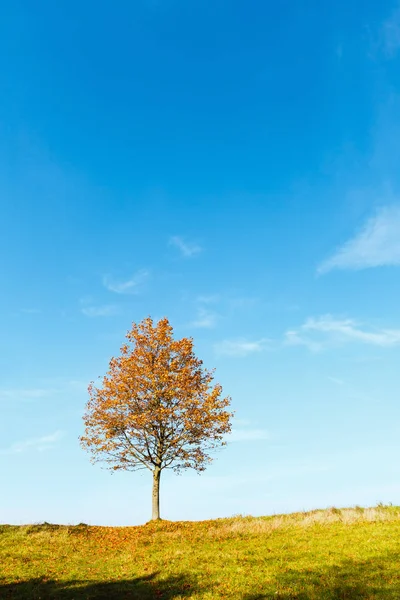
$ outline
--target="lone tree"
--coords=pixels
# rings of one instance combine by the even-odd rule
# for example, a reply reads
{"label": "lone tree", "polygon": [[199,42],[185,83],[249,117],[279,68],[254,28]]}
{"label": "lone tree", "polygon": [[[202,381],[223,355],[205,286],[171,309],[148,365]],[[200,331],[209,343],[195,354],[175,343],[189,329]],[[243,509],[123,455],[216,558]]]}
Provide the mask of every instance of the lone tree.
{"label": "lone tree", "polygon": [[226,410],[232,400],[228,397],[221,398],[222,388],[219,384],[213,385],[213,372],[205,369],[193,350],[192,338],[173,339],[173,330],[167,318],[163,318],[155,326],[150,316],[138,324],[134,324],[126,336],[128,342],[121,347],[121,356],[111,359],[108,373],[102,378],[102,387],[95,387],[93,381],[89,387],[89,399],[84,417],[85,433],[80,439],[82,447],[92,453],[92,462],[104,461],[111,470],[128,470],[149,469],[153,475],[152,506],[152,519],[160,519],[159,492],[161,471],[169,467],[179,472],[190,467],[201,473],[211,461],[209,452],[225,444],[222,437],[231,431],[230,419],[234,415]]}

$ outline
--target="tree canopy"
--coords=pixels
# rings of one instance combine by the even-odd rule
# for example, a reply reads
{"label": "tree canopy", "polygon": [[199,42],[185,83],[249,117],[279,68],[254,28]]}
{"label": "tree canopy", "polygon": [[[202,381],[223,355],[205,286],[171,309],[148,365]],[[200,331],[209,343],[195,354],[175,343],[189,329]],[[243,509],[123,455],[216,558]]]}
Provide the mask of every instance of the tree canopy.
{"label": "tree canopy", "polygon": [[111,359],[108,372],[102,379],[102,386],[96,387],[92,382],[89,387],[89,399],[84,416],[85,431],[81,439],[82,446],[91,453],[93,462],[102,461],[113,470],[122,469],[126,470],[149,469],[153,474],[153,519],[159,518],[159,486],[162,469],[171,468],[178,472],[189,467],[201,473],[212,460],[211,452],[226,444],[223,437],[231,431],[231,418],[234,414],[227,410],[231,402],[230,397],[222,397],[222,387],[218,383],[213,385],[214,373],[203,367],[202,361],[195,356],[192,338],[174,339],[172,327],[166,317],[155,324],[149,316],[138,324],[134,324],[126,336],[127,341],[121,348],[121,356]]}

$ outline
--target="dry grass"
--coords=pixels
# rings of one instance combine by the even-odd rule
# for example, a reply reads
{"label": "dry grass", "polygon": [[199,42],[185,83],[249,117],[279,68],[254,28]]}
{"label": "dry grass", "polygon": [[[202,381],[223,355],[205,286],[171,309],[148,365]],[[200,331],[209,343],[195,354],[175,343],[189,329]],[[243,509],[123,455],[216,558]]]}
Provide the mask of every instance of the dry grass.
{"label": "dry grass", "polygon": [[[277,530],[285,530],[298,527],[305,528],[315,525],[329,525],[336,523],[353,524],[357,523],[391,521],[400,520],[400,508],[378,506],[370,508],[363,508],[359,507],[340,509],[332,507],[326,510],[317,510],[286,515],[278,515],[270,517],[255,517],[238,515],[229,519],[223,519],[203,522],[203,526],[208,537],[216,537],[220,539],[238,534],[253,535],[259,535],[268,534]],[[182,535],[181,531],[174,530],[170,533],[171,537]]]}

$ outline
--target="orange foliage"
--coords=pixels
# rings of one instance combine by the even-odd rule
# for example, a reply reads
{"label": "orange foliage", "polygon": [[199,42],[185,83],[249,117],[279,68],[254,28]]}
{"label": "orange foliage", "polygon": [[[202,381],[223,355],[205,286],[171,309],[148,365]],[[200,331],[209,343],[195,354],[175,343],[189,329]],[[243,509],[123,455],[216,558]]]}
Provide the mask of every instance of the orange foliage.
{"label": "orange foliage", "polygon": [[201,361],[194,355],[192,338],[173,339],[173,330],[167,318],[163,318],[155,325],[150,317],[135,325],[127,334],[127,342],[121,348],[121,356],[111,359],[108,372],[104,377],[100,388],[91,383],[89,387],[89,399],[84,417],[85,432],[81,439],[82,446],[91,452],[93,461],[105,461],[111,469],[134,470],[144,468],[160,471],[166,468],[172,468],[176,471],[192,467],[200,473],[211,460],[210,451],[225,444],[223,437],[231,431],[230,419],[234,414],[226,410],[231,401],[229,397],[222,398],[222,387],[218,384],[213,385],[213,372],[204,368]]}

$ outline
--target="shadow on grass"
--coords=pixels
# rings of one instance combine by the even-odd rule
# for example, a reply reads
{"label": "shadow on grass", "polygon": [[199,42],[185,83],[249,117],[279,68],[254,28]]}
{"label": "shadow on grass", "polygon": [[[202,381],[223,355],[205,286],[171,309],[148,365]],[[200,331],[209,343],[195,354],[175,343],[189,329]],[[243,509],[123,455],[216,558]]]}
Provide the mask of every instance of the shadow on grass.
{"label": "shadow on grass", "polygon": [[319,569],[299,570],[287,568],[275,577],[275,590],[269,589],[260,593],[244,595],[240,600],[263,600],[267,599],[284,600],[364,600],[368,598],[398,600],[400,599],[400,572],[396,572],[395,565],[399,563],[400,556],[381,556],[365,561],[345,561],[338,565],[328,566],[324,565]]}
{"label": "shadow on grass", "polygon": [[42,578],[6,584],[0,582],[0,599],[15,599],[48,600],[52,599],[67,600],[104,600],[108,599],[145,600],[155,599],[166,600],[171,600],[177,597],[189,597],[194,593],[200,591],[197,585],[188,579],[186,575],[173,576],[166,579],[157,579],[158,573],[154,573],[149,575],[128,580],[123,580],[112,582],[67,581],[63,582]]}
{"label": "shadow on grass", "polygon": [[400,556],[389,555],[364,561],[346,561],[338,565],[328,566],[323,566],[319,569],[298,570],[287,567],[285,571],[276,576],[274,590],[269,586],[268,590],[259,593],[244,595],[240,600],[264,600],[268,599],[283,600],[354,600],[377,599],[400,600],[400,572],[396,572],[395,563],[399,564]]}
{"label": "shadow on grass", "polygon": [[[400,570],[396,567],[400,562],[400,555],[377,556],[367,561],[346,561],[333,566],[323,565],[319,568],[303,570],[291,569],[289,563],[262,588],[255,593],[227,596],[236,600],[332,600],[400,600]],[[5,584],[0,581],[0,599],[59,600],[125,600],[173,600],[177,598],[189,598],[196,594],[212,591],[212,587],[199,586],[190,575],[184,574],[161,579],[161,573],[154,573],[149,575],[128,580],[104,582],[80,581],[57,581],[44,578]],[[216,592],[215,598],[223,598]],[[251,590],[251,577],[248,583]]]}

